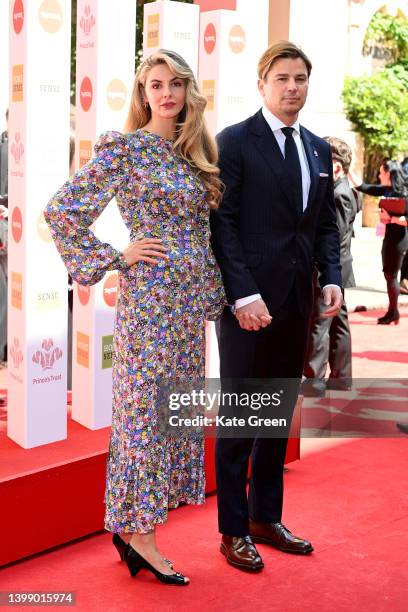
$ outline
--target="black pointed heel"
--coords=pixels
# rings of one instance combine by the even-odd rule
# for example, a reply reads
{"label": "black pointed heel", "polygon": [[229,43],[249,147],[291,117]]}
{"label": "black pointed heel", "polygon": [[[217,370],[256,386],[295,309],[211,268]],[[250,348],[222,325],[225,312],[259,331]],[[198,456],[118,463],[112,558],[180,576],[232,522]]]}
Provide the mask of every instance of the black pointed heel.
{"label": "black pointed heel", "polygon": [[[112,541],[119,554],[121,561],[124,561],[125,559],[127,545],[125,541],[116,533],[114,533],[112,539]],[[172,570],[173,568],[173,563],[169,559],[165,558],[162,559],[169,565]]]}
{"label": "black pointed heel", "polygon": [[121,561],[125,561],[125,557],[126,549],[127,545],[117,533],[114,533],[112,538],[112,542],[115,547],[116,548],[121,559]]}
{"label": "black pointed heel", "polygon": [[129,543],[126,548],[125,561],[132,577],[133,577],[143,568],[153,573],[158,580],[163,583],[169,585],[183,586],[190,583],[186,582],[184,576],[178,572],[170,575],[163,574],[157,570],[140,555]]}

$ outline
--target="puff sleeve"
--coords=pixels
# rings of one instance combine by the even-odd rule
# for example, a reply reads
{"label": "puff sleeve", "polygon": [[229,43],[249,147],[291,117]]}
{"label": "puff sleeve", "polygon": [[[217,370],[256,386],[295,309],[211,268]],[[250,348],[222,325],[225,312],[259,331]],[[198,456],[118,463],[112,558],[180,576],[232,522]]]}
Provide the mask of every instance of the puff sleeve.
{"label": "puff sleeve", "polygon": [[57,249],[69,273],[80,285],[93,285],[102,279],[106,271],[117,269],[125,272],[130,268],[121,252],[113,248],[110,244],[101,242],[93,233],[90,228],[127,179],[130,162],[129,142],[126,136],[117,132],[107,132],[102,134],[95,146],[95,156],[66,182],[51,199],[44,211],[44,215]]}

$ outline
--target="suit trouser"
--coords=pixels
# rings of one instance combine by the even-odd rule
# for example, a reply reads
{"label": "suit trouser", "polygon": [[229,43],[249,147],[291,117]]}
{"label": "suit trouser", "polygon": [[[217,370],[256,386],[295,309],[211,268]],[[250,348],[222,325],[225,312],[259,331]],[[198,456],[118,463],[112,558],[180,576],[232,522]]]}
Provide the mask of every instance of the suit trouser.
{"label": "suit trouser", "polygon": [[321,292],[320,288],[315,288],[314,303],[314,309],[304,370],[304,374],[307,378],[324,379],[326,375],[327,363],[330,367],[330,378],[352,379],[352,360],[351,337],[346,303],[344,301],[338,315],[332,318],[322,318],[322,313],[327,309],[321,298]]}
{"label": "suit trouser", "polygon": [[[287,444],[287,438],[218,438],[216,444],[216,469],[219,531],[226,535],[245,537],[249,532],[248,518],[260,522],[277,522],[281,520],[283,497],[283,470]],[[221,372],[221,379],[261,378],[300,379],[303,369],[308,329],[308,319],[300,315],[295,294],[292,292],[269,326],[256,332],[241,329],[236,319],[229,309],[225,309],[218,328]],[[292,412],[296,402],[298,385],[294,388],[292,383],[289,399]],[[246,492],[248,466],[251,456],[251,473],[248,498]]]}

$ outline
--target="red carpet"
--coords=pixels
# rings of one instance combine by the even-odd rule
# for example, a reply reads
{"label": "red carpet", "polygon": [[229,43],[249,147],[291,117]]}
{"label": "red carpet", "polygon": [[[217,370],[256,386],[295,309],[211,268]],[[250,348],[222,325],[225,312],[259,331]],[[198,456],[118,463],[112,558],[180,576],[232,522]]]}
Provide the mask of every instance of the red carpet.
{"label": "red carpet", "polygon": [[[158,531],[160,548],[192,580],[188,588],[165,587],[144,571],[133,580],[119,559],[107,533],[96,535],[9,566],[0,571],[0,590],[76,591],[78,610],[92,611],[101,609],[113,611],[141,609],[146,612],[189,610],[279,611],[348,612],[355,610],[402,612],[407,610],[408,592],[407,566],[408,532],[408,439],[367,440],[349,441],[323,452],[312,454],[293,465],[285,476],[286,487],[284,520],[293,531],[312,540],[316,551],[307,558],[288,555],[259,544],[266,567],[260,575],[249,575],[228,566],[218,551],[215,496],[210,497],[202,508],[185,507],[171,513],[168,525]],[[15,536],[24,538],[24,524]]]}

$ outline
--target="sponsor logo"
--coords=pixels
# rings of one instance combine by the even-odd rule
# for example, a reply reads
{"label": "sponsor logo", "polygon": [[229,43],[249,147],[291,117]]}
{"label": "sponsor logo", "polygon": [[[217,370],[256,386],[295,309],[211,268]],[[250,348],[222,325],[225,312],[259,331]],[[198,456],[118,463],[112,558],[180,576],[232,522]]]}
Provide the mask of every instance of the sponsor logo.
{"label": "sponsor logo", "polygon": [[234,25],[231,29],[229,33],[228,41],[230,47],[233,52],[238,54],[242,52],[245,47],[246,40],[245,33],[243,29],[240,25]]}
{"label": "sponsor logo", "polygon": [[113,346],[113,335],[109,335],[105,336],[102,336],[102,369],[112,368]]}
{"label": "sponsor logo", "polygon": [[42,213],[41,212],[37,220],[37,232],[41,240],[46,243],[50,243],[53,241],[47,222],[45,221],[44,214]]}
{"label": "sponsor logo", "polygon": [[38,311],[45,311],[54,310],[60,307],[62,302],[59,292],[55,290],[51,291],[46,291],[37,293],[36,300],[36,307]]}
{"label": "sponsor logo", "polygon": [[19,207],[17,205],[13,210],[11,218],[11,223],[12,235],[15,242],[19,243],[21,239],[23,226],[22,215]]}
{"label": "sponsor logo", "polygon": [[88,162],[92,157],[92,142],[89,140],[80,140],[79,145],[79,168],[80,168]]}
{"label": "sponsor logo", "polygon": [[148,15],[147,34],[147,48],[157,47],[159,44],[159,34],[160,14],[154,14]]}
{"label": "sponsor logo", "polygon": [[13,8],[13,26],[16,34],[20,33],[23,27],[24,21],[24,6],[22,0],[15,0]]}
{"label": "sponsor logo", "polygon": [[22,351],[21,351],[19,342],[18,338],[14,337],[12,347],[11,345],[10,354],[12,359],[13,367],[18,370],[20,366],[23,361],[24,360]]}
{"label": "sponsor logo", "polygon": [[52,339],[44,339],[41,345],[41,349],[35,351],[32,357],[32,361],[37,364],[41,367],[42,371],[51,370],[53,369],[55,362],[62,358],[63,354],[62,350],[58,347],[54,347],[54,343]]}
{"label": "sponsor logo", "polygon": [[204,34],[204,48],[207,53],[210,54],[213,52],[216,44],[216,31],[215,27],[213,23],[208,23],[205,29]]}
{"label": "sponsor logo", "polygon": [[61,91],[61,85],[57,83],[49,81],[45,81],[45,82],[39,84],[40,89],[40,93],[45,94],[49,94],[60,93]]}
{"label": "sponsor logo", "polygon": [[124,106],[126,101],[127,95],[127,91],[126,87],[123,82],[119,79],[114,79],[110,81],[107,90],[107,101],[110,108],[115,111],[120,111]]}
{"label": "sponsor logo", "polygon": [[46,32],[52,34],[58,32],[62,26],[63,20],[63,15],[61,6],[57,0],[44,0],[40,6],[38,15],[40,24]]}
{"label": "sponsor logo", "polygon": [[19,132],[18,131],[15,135],[14,140],[11,145],[10,149],[11,155],[13,156],[15,164],[19,164],[23,155],[24,155],[24,147],[21,141],[21,136]]}
{"label": "sponsor logo", "polygon": [[80,26],[85,36],[89,36],[96,22],[93,13],[92,13],[90,5],[86,5],[82,16],[80,20]]}
{"label": "sponsor logo", "polygon": [[173,31],[173,38],[175,38],[177,40],[192,40],[192,32],[179,31],[175,31],[174,33]]}
{"label": "sponsor logo", "polygon": [[230,95],[226,97],[226,100],[227,104],[234,105],[240,105],[244,103],[244,100],[242,96],[234,96]]}
{"label": "sponsor logo", "polygon": [[77,363],[89,369],[89,354],[90,340],[89,336],[80,332],[77,332]]}
{"label": "sponsor logo", "polygon": [[11,276],[11,306],[19,310],[22,310],[22,290],[23,278],[21,274],[12,271]]}
{"label": "sponsor logo", "polygon": [[80,101],[82,109],[86,112],[90,109],[93,99],[93,91],[92,84],[89,77],[84,77],[81,83],[80,90]]}
{"label": "sponsor logo", "polygon": [[215,107],[215,80],[203,80],[202,85],[202,89],[203,95],[207,97],[207,102],[206,111],[213,111]]}
{"label": "sponsor logo", "polygon": [[22,63],[18,65],[13,65],[12,70],[12,102],[19,102],[23,101],[23,85],[24,67]]}
{"label": "sponsor logo", "polygon": [[91,290],[89,286],[83,286],[79,284],[75,283],[76,284],[77,292],[78,299],[81,305],[85,306],[88,304],[90,297]]}
{"label": "sponsor logo", "polygon": [[118,277],[118,273],[114,272],[107,277],[104,283],[103,290],[103,297],[105,302],[109,307],[113,307],[116,305],[117,293]]}

